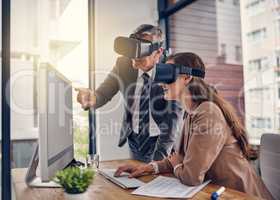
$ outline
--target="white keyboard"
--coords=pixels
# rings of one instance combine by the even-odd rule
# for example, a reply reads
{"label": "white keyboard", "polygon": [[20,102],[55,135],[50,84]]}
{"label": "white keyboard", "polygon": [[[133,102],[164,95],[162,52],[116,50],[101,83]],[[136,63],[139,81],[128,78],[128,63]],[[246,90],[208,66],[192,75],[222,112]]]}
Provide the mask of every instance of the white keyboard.
{"label": "white keyboard", "polygon": [[117,169],[99,169],[98,172],[109,180],[125,189],[137,188],[141,186],[145,185],[145,183],[135,178],[128,178],[129,174],[127,173],[122,173],[120,177],[115,177],[114,174],[116,170]]}

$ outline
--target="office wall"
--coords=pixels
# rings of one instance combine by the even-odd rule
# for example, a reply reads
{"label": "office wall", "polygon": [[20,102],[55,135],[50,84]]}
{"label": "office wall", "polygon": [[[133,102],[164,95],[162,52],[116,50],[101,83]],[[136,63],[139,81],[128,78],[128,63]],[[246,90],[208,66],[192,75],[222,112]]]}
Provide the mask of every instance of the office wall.
{"label": "office wall", "polygon": [[[115,37],[120,35],[127,36],[140,24],[147,23],[156,24],[157,18],[157,0],[117,0],[119,1],[111,0],[96,0],[96,5],[95,9],[96,13],[96,76],[97,76],[96,83],[97,87],[103,81],[106,75],[112,68],[117,57],[113,50],[113,42]],[[123,112],[123,102],[119,92],[109,103],[97,111],[97,150],[100,155],[102,160],[107,160],[127,158],[129,157],[127,145],[122,148],[117,147],[118,142]]]}

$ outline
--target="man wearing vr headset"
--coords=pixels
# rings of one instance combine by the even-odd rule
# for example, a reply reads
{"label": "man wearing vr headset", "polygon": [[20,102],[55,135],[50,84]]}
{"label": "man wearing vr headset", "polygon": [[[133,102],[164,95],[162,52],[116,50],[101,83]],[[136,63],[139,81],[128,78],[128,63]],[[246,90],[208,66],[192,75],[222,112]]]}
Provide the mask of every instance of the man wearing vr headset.
{"label": "man wearing vr headset", "polygon": [[77,99],[84,109],[91,107],[98,108],[110,101],[120,90],[125,102],[125,108],[119,142],[120,147],[128,141],[129,146],[132,158],[142,161],[147,162],[155,160],[160,160],[167,156],[171,151],[174,144],[178,118],[181,118],[181,111],[175,102],[169,102],[163,99],[163,90],[158,84],[153,82],[152,77],[152,72],[154,67],[160,60],[163,55],[163,50],[162,46],[163,42],[161,28],[152,25],[144,24],[138,27],[129,37],[120,37],[116,38],[114,46],[115,51],[122,56],[117,59],[116,64],[104,81],[95,92],[88,89],[79,89]]}

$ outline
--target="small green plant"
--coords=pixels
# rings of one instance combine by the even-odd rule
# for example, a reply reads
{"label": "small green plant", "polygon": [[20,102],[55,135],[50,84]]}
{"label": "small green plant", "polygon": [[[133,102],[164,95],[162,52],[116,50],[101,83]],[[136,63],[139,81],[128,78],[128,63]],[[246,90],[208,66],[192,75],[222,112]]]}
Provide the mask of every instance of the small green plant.
{"label": "small green plant", "polygon": [[59,184],[63,187],[66,193],[73,194],[79,194],[85,192],[91,183],[94,177],[95,173],[93,170],[89,169],[83,169],[76,167],[70,167],[63,170],[57,172],[56,177],[55,175],[54,181]]}

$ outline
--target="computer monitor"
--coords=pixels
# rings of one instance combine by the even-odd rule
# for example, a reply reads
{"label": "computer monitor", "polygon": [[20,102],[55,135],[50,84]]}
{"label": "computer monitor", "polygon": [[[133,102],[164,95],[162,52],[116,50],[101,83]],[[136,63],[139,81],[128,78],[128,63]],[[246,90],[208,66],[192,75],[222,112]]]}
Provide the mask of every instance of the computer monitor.
{"label": "computer monitor", "polygon": [[[59,186],[51,181],[57,171],[65,168],[74,158],[73,135],[72,99],[72,87],[71,82],[55,69],[48,64],[42,64],[39,69],[38,80],[39,108],[39,139],[38,146],[35,150],[26,176],[26,182],[29,186],[46,187],[57,187]],[[39,163],[39,169],[40,175],[36,175],[36,169]]]}

